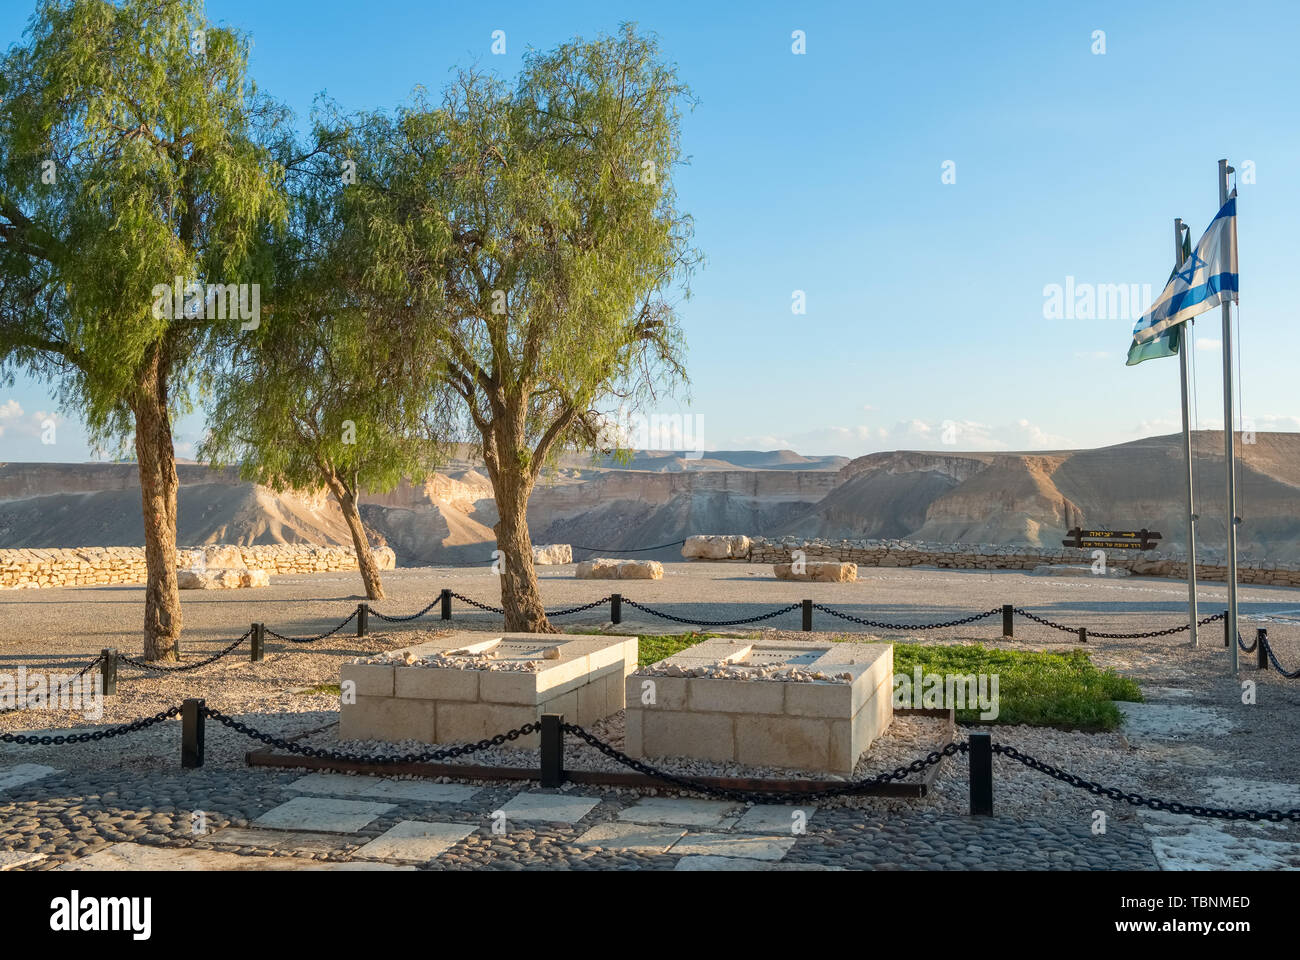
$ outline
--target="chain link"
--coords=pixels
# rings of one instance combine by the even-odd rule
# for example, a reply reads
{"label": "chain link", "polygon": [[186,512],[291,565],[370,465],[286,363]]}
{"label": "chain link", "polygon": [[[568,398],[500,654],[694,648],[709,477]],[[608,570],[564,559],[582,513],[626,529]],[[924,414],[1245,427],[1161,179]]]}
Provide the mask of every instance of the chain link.
{"label": "chain link", "polygon": [[441,597],[431,603],[421,610],[414,614],[407,616],[395,616],[383,614],[373,609],[369,609],[369,615],[374,617],[379,620],[387,622],[407,622],[415,620],[425,615],[441,602]]}
{"label": "chain link", "polygon": [[547,617],[555,617],[568,615],[585,611],[602,605],[611,601],[612,596],[606,596],[590,603],[584,605],[552,611],[546,611]]}
{"label": "chain link", "polygon": [[1086,790],[1094,795],[1107,797],[1112,800],[1155,810],[1204,818],[1237,821],[1241,820],[1252,821],[1266,820],[1277,823],[1287,820],[1300,823],[1300,808],[1283,812],[1272,809],[1265,811],[1224,809],[1162,800],[1103,786],[1096,782],[1064,772],[1051,765],[1021,753],[1013,747],[993,743],[992,751],[1069,785]]}
{"label": "chain link", "polygon": [[740,625],[768,620],[800,608],[802,603],[794,603],[758,616],[729,620],[709,620],[678,617],[640,604],[627,598],[623,598],[623,602],[650,615],[675,622],[690,625],[719,627]]}
{"label": "chain link", "polygon": [[496,607],[481,603],[471,598],[462,595],[454,592],[450,595],[456,599],[460,600],[485,611],[504,615],[504,608]]}
{"label": "chain link", "polygon": [[812,608],[844,620],[881,629],[900,630],[921,630],[947,628],[969,624],[989,617],[1001,612],[1001,607],[956,620],[931,624],[910,624],[890,623],[874,621],[839,612],[822,604],[814,603]]}
{"label": "chain link", "polygon": [[[1190,629],[1190,624],[1160,630],[1134,633],[1109,633],[1088,631],[1089,637],[1105,639],[1133,639],[1152,638],[1180,633]],[[1066,632],[1077,634],[1079,628],[1066,626],[1037,615],[1025,609],[1017,607],[1012,610],[1018,614],[1043,625]],[[1222,612],[1197,621],[1199,627],[1226,618]]]}
{"label": "chain link", "polygon": [[315,636],[296,638],[283,635],[269,629],[265,629],[265,635],[285,642],[296,643],[312,643],[328,638],[341,630],[356,618],[358,611],[354,610],[345,620],[327,632]]}
{"label": "chain link", "polygon": [[469,755],[487,749],[500,746],[540,730],[540,722],[531,722],[509,731],[474,743],[415,754],[395,755],[366,755],[308,747],[265,733],[236,720],[217,709],[204,706],[200,708],[203,715],[241,734],[271,746],[304,756],[354,763],[393,764],[402,763],[437,762]]}
{"label": "chain link", "polygon": [[103,740],[143,730],[176,716],[182,711],[179,705],[155,715],[109,729],[80,734],[52,735],[32,735],[0,733],[0,742],[18,744],[61,745]]}
{"label": "chain link", "polygon": [[119,654],[118,661],[149,671],[157,673],[172,673],[192,671],[208,665],[228,655],[252,636],[252,628],[245,634],[231,643],[221,651],[214,655],[203,660],[188,664],[173,666],[161,666],[145,661]]}
{"label": "chain link", "polygon": [[872,777],[851,781],[818,791],[762,790],[742,790],[723,787],[670,773],[631,757],[576,724],[564,723],[563,730],[574,735],[604,755],[639,773],[671,784],[683,789],[739,801],[761,802],[775,800],[812,801],[862,793],[889,782],[904,779],[915,773],[919,773],[949,757],[968,750],[968,742],[952,743],[910,763]]}

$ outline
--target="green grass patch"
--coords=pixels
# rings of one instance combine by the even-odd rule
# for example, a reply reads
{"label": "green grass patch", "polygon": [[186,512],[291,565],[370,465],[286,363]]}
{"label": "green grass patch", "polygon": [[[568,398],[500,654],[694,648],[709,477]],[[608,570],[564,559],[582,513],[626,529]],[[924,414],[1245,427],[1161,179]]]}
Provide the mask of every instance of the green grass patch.
{"label": "green grass patch", "polygon": [[1036,725],[1093,731],[1115,730],[1122,723],[1122,714],[1112,701],[1140,702],[1142,698],[1137,682],[1114,672],[1097,669],[1086,651],[1077,649],[1061,653],[989,649],[981,645],[964,646],[935,646],[894,643],[894,674],[912,674],[918,664],[924,674],[989,675],[998,677],[999,714],[996,720],[980,721],[978,708],[957,711],[958,722]]}
{"label": "green grass patch", "polygon": [[713,634],[692,632],[684,634],[654,635],[639,635],[639,666],[644,667],[677,653],[689,647],[711,638]]}
{"label": "green grass patch", "polygon": [[328,694],[341,696],[341,688],[340,684],[334,683],[324,683],[307,689],[298,691],[298,695],[313,695]]}

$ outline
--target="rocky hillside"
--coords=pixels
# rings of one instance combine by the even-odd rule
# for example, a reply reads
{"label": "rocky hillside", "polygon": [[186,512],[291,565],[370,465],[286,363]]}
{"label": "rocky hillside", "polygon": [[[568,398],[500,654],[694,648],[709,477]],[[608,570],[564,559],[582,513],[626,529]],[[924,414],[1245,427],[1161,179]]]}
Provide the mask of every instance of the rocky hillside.
{"label": "rocky hillside", "polygon": [[[802,457],[792,452],[715,451],[692,461],[678,452],[641,451],[626,465],[569,455],[534,494],[528,517],[535,542],[563,542],[585,547],[640,548],[707,533],[844,538],[898,538],[940,543],[1055,546],[1069,526],[1158,529],[1175,550],[1183,545],[1183,469],[1180,437],[1174,435],[1091,450],[981,453],[897,451],[853,459]],[[133,546],[143,542],[136,468],[129,464],[0,464],[0,547]],[[483,469],[464,451],[433,481],[363,498],[363,519],[395,550],[401,565],[488,561],[494,546],[495,505]],[[318,494],[278,493],[239,481],[235,474],[182,464],[179,541],[185,545],[286,543],[351,544],[334,502]],[[1244,555],[1277,560],[1300,560],[1300,433],[1261,433],[1241,447],[1239,496],[1240,544]],[[1200,541],[1213,550],[1224,542],[1222,434],[1197,433]],[[668,560],[678,555],[676,547],[642,555]]]}

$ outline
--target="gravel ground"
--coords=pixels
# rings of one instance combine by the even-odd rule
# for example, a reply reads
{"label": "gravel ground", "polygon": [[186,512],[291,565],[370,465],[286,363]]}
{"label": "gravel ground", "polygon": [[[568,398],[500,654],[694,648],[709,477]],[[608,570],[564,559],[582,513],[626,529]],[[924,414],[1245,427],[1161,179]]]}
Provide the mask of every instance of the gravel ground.
{"label": "gravel ground", "polygon": [[[1209,710],[1221,724],[1168,739],[1135,731],[1093,734],[1024,727],[990,726],[995,739],[1068,771],[1115,787],[1187,802],[1207,802],[1213,776],[1235,776],[1288,784],[1300,783],[1293,719],[1300,704],[1300,683],[1255,668],[1253,655],[1242,654],[1240,678],[1230,676],[1221,623],[1202,628],[1200,648],[1189,648],[1186,633],[1131,640],[1095,640],[1087,646],[1094,662],[1138,679],[1150,705]],[[960,755],[944,762],[931,797],[915,801],[866,798],[838,801],[822,811],[786,859],[858,867],[1151,867],[1150,843],[1131,809],[1098,798],[995,756],[996,818],[967,818],[967,761]],[[179,770],[179,721],[173,720],[125,738],[59,747],[0,745],[0,768],[21,763],[46,764],[62,772],[0,792],[0,847],[46,851],[55,861],[81,855],[123,836],[160,844],[189,844],[188,810],[212,810],[211,825],[242,824],[287,798],[283,786],[299,774],[245,768],[244,754],[259,744],[209,722],[206,767],[197,771]],[[855,584],[786,583],[772,580],[769,568],[742,564],[667,564],[665,580],[620,584],[630,597],[678,616],[729,620],[808,597],[852,615],[885,622],[923,623],[967,616],[1008,602],[1091,632],[1138,632],[1185,623],[1185,588],[1174,582],[1139,578],[1093,581],[1002,572],[865,569]],[[336,746],[337,695],[310,688],[337,683],[340,662],[408,645],[438,622],[420,627],[372,622],[373,636],[357,639],[351,626],[311,646],[270,641],[264,662],[248,663],[245,649],[200,670],[156,676],[127,665],[95,725],[74,713],[46,710],[0,715],[0,731],[83,728],[133,721],[195,696],[269,734]],[[0,668],[68,672],[110,645],[138,656],[139,588],[105,587],[5,592],[0,600]],[[258,620],[295,637],[326,631],[355,608],[356,575],[320,574],[278,579],[270,589],[185,598],[185,659],[210,656]],[[558,827],[500,838],[481,831],[431,866],[669,868],[676,858],[633,856],[573,847]],[[1000,639],[1000,616],[943,631],[873,630],[817,612],[814,626],[885,640],[984,645],[1012,649],[1059,649],[1077,644],[1076,636],[1017,618],[1015,640]],[[499,599],[495,576],[480,568],[394,571],[384,578],[389,598],[375,607],[403,615],[425,606],[444,586],[489,604]],[[1249,586],[1241,591],[1243,614],[1266,627],[1278,657],[1290,668],[1300,667],[1300,590]],[[910,761],[934,748],[941,727],[933,720],[899,717],[854,772],[864,777]],[[609,592],[611,584],[572,580],[569,567],[544,572],[542,591],[550,608],[587,603]],[[610,626],[606,608],[560,620],[563,627],[637,633],[679,632],[687,627],[650,618],[624,605],[624,612],[641,618]],[[456,603],[451,627],[500,630],[500,618]],[[774,774],[665,758],[657,763],[678,773]],[[610,769],[614,762],[572,741],[566,762],[574,769]],[[536,765],[535,752],[504,750],[478,754],[471,762]],[[1226,589],[1209,584],[1202,591],[1202,616],[1222,609]],[[621,715],[604,720],[593,732],[617,746],[622,739]],[[586,791],[607,800],[592,815],[632,800],[630,791]],[[1268,826],[1270,839],[1300,841],[1297,825]],[[764,629],[763,637],[813,639],[828,635]],[[1097,810],[1110,819],[1103,841],[1090,831]],[[1226,828],[1243,836],[1262,828],[1244,823]],[[516,783],[487,786],[505,796],[521,787]],[[1253,684],[1254,703],[1244,705],[1242,683]],[[797,626],[797,612],[772,622]],[[324,856],[347,858],[345,847]]]}

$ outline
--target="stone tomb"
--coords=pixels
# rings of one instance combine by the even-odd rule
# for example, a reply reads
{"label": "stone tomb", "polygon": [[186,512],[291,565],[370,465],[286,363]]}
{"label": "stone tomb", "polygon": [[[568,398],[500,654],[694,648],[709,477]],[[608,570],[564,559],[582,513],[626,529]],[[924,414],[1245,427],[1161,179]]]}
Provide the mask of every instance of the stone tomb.
{"label": "stone tomb", "polygon": [[[355,682],[355,703],[341,705],[340,739],[449,743],[482,740],[518,727],[548,713],[563,714],[568,721],[587,726],[624,708],[625,679],[637,666],[638,642],[635,636],[583,636],[513,633],[498,635],[458,632],[433,641],[341,665],[341,682]],[[520,748],[537,747],[538,737],[534,734],[513,742]]]}
{"label": "stone tomb", "polygon": [[[694,646],[627,677],[626,751],[636,757],[683,756],[755,766],[823,771],[843,775],[851,774],[860,756],[887,727],[892,717],[893,648],[891,644],[863,643],[767,642],[716,638]],[[646,681],[653,681],[654,704],[644,703]]]}

